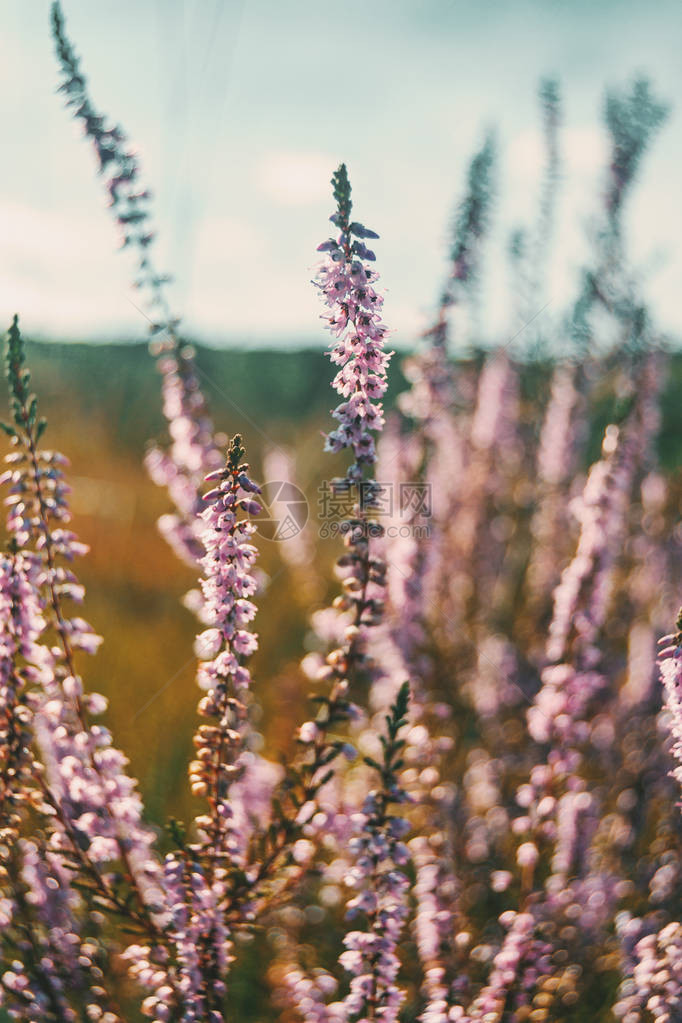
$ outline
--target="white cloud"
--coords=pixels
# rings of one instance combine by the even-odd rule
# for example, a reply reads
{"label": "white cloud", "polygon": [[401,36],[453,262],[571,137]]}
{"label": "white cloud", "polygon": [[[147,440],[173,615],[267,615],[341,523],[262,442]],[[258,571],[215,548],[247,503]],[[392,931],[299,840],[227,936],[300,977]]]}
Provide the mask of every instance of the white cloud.
{"label": "white cloud", "polygon": [[310,151],[292,151],[281,150],[268,152],[256,166],[256,181],[258,186],[269,198],[282,205],[291,206],[299,206],[313,204],[328,197],[330,176],[336,165],[334,157],[320,152]]}
{"label": "white cloud", "polygon": [[27,332],[63,335],[73,332],[84,335],[108,333],[112,335],[125,324],[124,329],[139,329],[140,315],[131,307],[130,299],[137,300],[128,285],[130,274],[130,262],[102,245],[101,223],[82,214],[35,208],[24,204],[0,201],[0,220],[5,230],[5,243],[0,249],[0,310],[4,319],[15,312],[20,313]]}

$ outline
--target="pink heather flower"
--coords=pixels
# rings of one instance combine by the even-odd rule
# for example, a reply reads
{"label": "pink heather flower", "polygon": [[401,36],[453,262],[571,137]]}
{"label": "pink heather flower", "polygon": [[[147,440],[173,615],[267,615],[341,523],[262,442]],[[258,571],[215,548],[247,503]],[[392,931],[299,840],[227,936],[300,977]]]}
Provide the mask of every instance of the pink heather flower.
{"label": "pink heather flower", "polygon": [[[411,386],[400,398],[400,408],[417,422],[417,433],[411,437],[399,437],[400,449],[412,463],[407,480],[426,478],[439,505],[426,541],[415,535],[400,536],[389,547],[390,587],[395,594],[393,610],[397,616],[396,638],[408,665],[418,673],[424,664],[415,664],[415,651],[423,645],[424,623],[430,609],[439,602],[433,593],[433,579],[438,577],[439,560],[450,556],[444,549],[444,536],[460,484],[465,446],[454,416],[458,395],[446,349],[449,324],[454,306],[459,305],[476,278],[482,242],[487,230],[492,194],[491,173],[494,161],[494,140],[489,136],[470,164],[467,192],[457,211],[450,254],[450,274],[443,291],[434,325],[423,335],[430,342],[414,357],[406,360],[404,369]],[[400,472],[400,466],[393,464],[391,478]],[[415,516],[409,525],[419,524]],[[397,462],[395,455],[387,461]]]}
{"label": "pink heather flower", "polygon": [[[322,244],[320,250],[329,253],[316,281],[330,310],[329,325],[339,339],[330,356],[342,367],[333,385],[346,400],[334,413],[342,424],[328,440],[332,449],[352,448],[354,461],[343,479],[333,480],[332,489],[352,498],[354,506],[344,532],[345,553],[336,561],[344,592],[329,610],[316,613],[314,624],[334,646],[323,661],[307,658],[306,667],[314,671],[318,681],[331,681],[330,701],[318,715],[316,734],[307,722],[299,734],[299,741],[308,747],[308,768],[329,762],[345,749],[338,743],[327,746],[328,725],[359,716],[358,708],[350,701],[350,688],[365,680],[375,686],[385,673],[368,650],[368,633],[382,621],[385,600],[386,565],[377,548],[384,529],[373,517],[377,507],[377,491],[373,478],[375,455],[373,434],[384,426],[381,405],[377,400],[386,389],[386,370],[390,355],[383,350],[384,327],[378,316],[382,301],[371,286],[376,276],[365,264],[375,258],[361,240],[377,236],[357,222],[351,222],[350,183],[343,163],[331,178],[338,210],[330,218],[340,232],[338,237]],[[313,773],[320,778],[318,767]]]}
{"label": "pink heather flower", "polygon": [[312,976],[308,976],[300,969],[292,966],[285,974],[283,980],[284,992],[288,1000],[299,1015],[307,1023],[328,1023],[337,1018],[333,1012],[333,1007],[327,1004],[327,1000],[330,994],[334,993],[337,987],[337,980],[325,971],[317,970]]}
{"label": "pink heather flower", "polygon": [[492,872],[491,879],[491,886],[493,890],[498,893],[506,891],[513,880],[512,875],[509,871],[503,870],[498,870]]}
{"label": "pink heather flower", "polygon": [[343,1019],[377,1018],[389,1023],[397,1019],[405,995],[396,984],[400,964],[396,950],[408,913],[407,899],[410,883],[402,869],[410,860],[410,853],[402,840],[410,825],[403,819],[388,813],[389,804],[405,802],[407,798],[398,781],[396,765],[405,742],[397,737],[407,721],[409,690],[406,682],[400,690],[395,703],[386,719],[388,732],[385,742],[382,770],[383,788],[368,794],[361,813],[354,814],[353,824],[356,835],[349,844],[354,861],[345,882],[358,893],[347,903],[347,917],[352,919],[361,912],[367,921],[367,930],[348,931],[344,939],[345,951],[338,960],[351,977],[349,993],[343,1001]]}
{"label": "pink heather flower", "polygon": [[523,986],[532,987],[532,980],[551,971],[548,953],[552,948],[535,936],[536,922],[532,913],[508,911],[500,919],[507,932],[503,942],[493,961],[493,969],[488,982],[467,1010],[458,1015],[453,1011],[448,1019],[464,1023],[497,1019],[501,1017],[511,990],[518,978],[528,973],[530,983],[522,986],[517,1004],[519,1008],[530,1001],[530,992],[524,991]]}
{"label": "pink heather flower", "polygon": [[219,904],[224,893],[224,883],[207,879],[198,863],[180,854],[168,854],[164,867],[164,897],[168,921],[164,936],[170,947],[172,959],[165,947],[131,945],[123,952],[123,958],[128,961],[130,974],[141,986],[151,992],[142,1005],[145,1014],[159,1021],[179,1019],[186,1023],[225,1023],[221,1009],[226,993],[225,979],[232,961],[232,942]]}
{"label": "pink heather flower", "polygon": [[[418,673],[422,665],[414,663],[415,650],[423,644],[425,609],[433,607],[433,576],[438,574],[438,558],[448,556],[443,553],[443,532],[452,510],[451,501],[457,491],[462,474],[459,462],[463,457],[464,445],[453,414],[458,397],[447,352],[448,331],[454,307],[460,305],[473,285],[479,268],[482,244],[488,228],[493,191],[492,174],[495,158],[494,138],[489,135],[469,165],[466,193],[457,210],[449,256],[450,269],[433,326],[423,334],[429,343],[415,356],[405,361],[404,370],[411,386],[400,398],[400,408],[417,422],[417,433],[411,437],[399,437],[403,453],[409,446],[412,463],[408,480],[426,478],[442,508],[436,513],[433,530],[426,541],[413,535],[403,536],[389,546],[390,586],[396,593],[393,610],[397,615],[396,639],[409,666]],[[399,467],[394,465],[391,479]]]}
{"label": "pink heather flower", "polygon": [[[19,826],[28,806],[33,820],[37,809],[46,814],[51,810],[39,796],[39,769],[34,761],[35,717],[44,699],[42,687],[50,677],[50,652],[39,644],[45,625],[37,590],[42,567],[40,559],[27,551],[0,557],[0,812],[3,823],[3,866],[11,863],[22,883],[16,886],[4,870],[0,901],[0,924],[11,949],[12,927],[16,922],[19,948],[27,925],[31,927],[34,952],[42,957],[41,985],[29,982],[28,972],[14,967],[5,977],[5,1004],[14,1018],[43,1018],[57,1006],[63,1020],[76,1020],[65,996],[66,989],[86,992],[93,983],[92,962],[77,916],[81,901],[71,883],[71,872],[65,868],[59,856],[47,850],[43,842],[18,840]],[[94,1005],[100,1000],[94,993],[88,1000]],[[27,922],[27,906],[33,919]]]}
{"label": "pink heather flower", "polygon": [[34,765],[31,750],[34,705],[29,698],[23,698],[28,683],[41,681],[49,671],[49,654],[38,642],[46,626],[35,588],[41,571],[41,563],[34,555],[18,553],[0,557],[0,807],[5,817],[13,806],[21,806],[32,786]]}
{"label": "pink heather flower", "polygon": [[682,927],[679,922],[671,922],[660,928],[646,933],[651,927],[650,921],[631,918],[629,914],[621,913],[616,921],[618,933],[625,952],[625,978],[621,986],[618,1000],[613,1010],[615,1016],[627,1023],[637,1023],[644,1019],[651,1020],[655,1023],[670,1023],[677,1019],[682,1005]]}
{"label": "pink heather flower", "polygon": [[378,237],[375,233],[350,220],[350,185],[343,163],[332,178],[339,207],[331,219],[339,229],[339,235],[317,247],[328,254],[317,273],[316,281],[329,311],[325,316],[328,327],[336,339],[330,354],[331,360],[340,367],[332,385],[344,401],[332,412],[340,425],[327,437],[327,450],[336,451],[351,448],[355,461],[347,472],[347,479],[358,482],[362,479],[364,468],[375,464],[376,454],[373,434],[381,429],[384,423],[381,399],[387,388],[387,369],[391,354],[383,349],[387,330],[381,319],[382,296],[374,289],[379,276],[367,264],[375,260],[374,254],[365,245],[363,239]]}
{"label": "pink heather flower", "polygon": [[203,614],[211,626],[197,637],[195,648],[202,660],[198,669],[198,685],[207,692],[199,704],[199,713],[213,723],[200,725],[195,736],[196,758],[190,765],[190,778],[193,794],[208,798],[210,813],[195,818],[200,840],[199,847],[217,862],[228,861],[244,866],[249,837],[256,821],[260,829],[269,817],[271,792],[281,772],[248,749],[249,727],[244,692],[251,686],[251,675],[244,661],[257,649],[257,637],[248,628],[257,610],[249,599],[257,585],[252,573],[258,552],[250,539],[256,529],[248,517],[255,513],[255,503],[250,496],[260,490],[249,478],[240,436],[235,437],[230,446],[225,469],[211,471],[206,481],[214,485],[204,498],[202,543],[205,553],[201,561],[204,573],[201,583],[204,601]]}
{"label": "pink heather flower", "polygon": [[304,743],[312,743],[317,737],[319,733],[319,729],[316,723],[312,721],[308,721],[300,726],[298,736],[300,741]]}
{"label": "pink heather flower", "polygon": [[442,853],[438,855],[434,838],[442,841],[443,835],[437,832],[435,836],[416,836],[408,843],[415,867],[416,881],[412,893],[416,901],[414,932],[424,976],[423,991],[426,1001],[426,1006],[420,1017],[421,1023],[436,1023],[440,1020],[446,1020],[449,1001],[449,983],[446,969],[454,943],[455,917],[457,901],[457,886],[450,867]]}
{"label": "pink heather flower", "polygon": [[[80,932],[81,899],[72,885],[72,872],[63,864],[61,849],[74,849],[68,836],[78,833],[76,817],[66,798],[60,798],[59,757],[44,756],[51,743],[42,741],[46,720],[51,741],[54,731],[63,729],[64,697],[74,698],[83,692],[71,677],[65,678],[63,694],[54,676],[62,669],[55,649],[40,644],[49,612],[44,597],[46,568],[41,554],[28,549],[0,558],[0,804],[8,844],[27,806],[39,811],[52,834],[53,848],[46,847],[42,836],[14,844],[9,856],[14,857],[23,888],[21,910],[9,892],[0,900],[5,929],[10,927],[16,912],[20,926],[27,926],[25,906],[30,907],[33,948],[41,957],[41,984],[30,983],[26,974],[14,969],[6,978],[6,1004],[12,1013],[20,1010],[22,1018],[44,1018],[58,1007],[60,1019],[76,1021],[67,997],[77,992],[100,1014],[108,1008],[106,993],[95,982],[93,948]],[[10,502],[12,521],[27,544],[34,538],[34,509],[30,496],[33,479],[16,432],[17,448],[9,457],[12,468],[4,477],[24,499]],[[47,768],[48,793],[42,798],[37,781],[40,777],[33,760],[35,747],[41,751]],[[78,774],[87,737],[80,732],[80,749],[70,769],[74,777]],[[65,824],[53,818],[55,806],[67,819]],[[35,546],[45,549],[46,533],[42,531]],[[16,335],[12,344],[15,359],[21,355]],[[116,801],[108,809],[110,821],[116,816]],[[121,851],[116,844],[110,859],[119,860]],[[79,814],[90,796],[85,788]],[[135,852],[135,832],[131,830],[131,852]],[[69,587],[60,590],[56,585],[55,590],[68,597]],[[54,564],[52,579],[60,569]],[[53,465],[64,460],[51,459]]]}
{"label": "pink heather flower", "polygon": [[69,565],[85,548],[68,528],[70,514],[67,498],[69,491],[62,470],[67,460],[60,454],[40,449],[38,444],[46,423],[37,419],[35,401],[29,393],[30,374],[24,365],[23,345],[16,318],[8,334],[8,376],[14,420],[9,468],[2,478],[9,491],[7,526],[23,556],[33,562],[31,581],[43,617],[56,638],[39,654],[41,667],[35,678],[42,688],[34,710],[35,734],[44,764],[49,793],[46,797],[56,811],[53,838],[56,848],[74,846],[77,854],[93,867],[105,892],[108,884],[98,869],[99,863],[122,861],[130,877],[139,909],[149,918],[158,908],[160,867],[152,850],[156,835],[142,822],[142,806],[135,781],[126,774],[127,759],[113,747],[109,730],[88,720],[88,707],[97,713],[106,704],[93,693],[86,700],[76,667],[76,651],[95,652],[101,640],[81,616],[68,616],[68,600],[82,598],[83,590]]}
{"label": "pink heather flower", "polygon": [[[659,655],[659,670],[664,692],[664,705],[667,712],[669,730],[673,740],[672,751],[676,764],[672,773],[682,786],[682,632],[661,639],[662,649]],[[682,626],[682,613],[678,622]]]}
{"label": "pink heather flower", "polygon": [[[22,924],[31,926],[32,955],[39,958],[39,970],[29,956],[23,968],[18,961],[11,963],[10,973],[5,973],[2,978],[6,996],[4,1003],[11,1017],[25,1020],[55,1018],[74,1023],[78,1018],[70,1003],[74,995],[85,1002],[89,1018],[101,1018],[110,1005],[106,992],[98,983],[97,945],[83,936],[79,920],[82,908],[80,900],[71,884],[71,873],[62,863],[60,856],[48,851],[38,841],[20,839],[14,854],[19,864]],[[118,1016],[111,1015],[112,1023],[119,1020]]]}
{"label": "pink heather flower", "polygon": [[528,571],[529,589],[535,606],[544,609],[559,578],[561,561],[570,537],[569,495],[579,447],[583,432],[579,424],[581,399],[574,382],[576,370],[568,364],[560,364],[554,369],[549,399],[545,412],[540,434],[536,465],[538,481],[538,504],[531,523],[533,543]]}
{"label": "pink heather flower", "polygon": [[556,661],[565,656],[568,642],[574,634],[583,647],[593,643],[604,620],[608,604],[613,563],[623,531],[634,466],[632,433],[624,441],[617,427],[609,426],[605,433],[602,459],[595,463],[590,471],[582,497],[576,504],[576,512],[581,528],[580,536],[575,556],[564,572],[554,595],[554,611],[547,650],[548,660]]}
{"label": "pink heather flower", "polygon": [[200,518],[202,507],[201,490],[205,474],[220,465],[220,452],[202,392],[194,362],[194,352],[191,346],[181,344],[174,334],[171,348],[156,363],[162,376],[163,411],[169,426],[171,445],[167,453],[155,446],[146,455],[145,464],[154,483],[167,489],[176,511],[162,516],[159,520],[159,530],[177,555],[193,567],[203,554],[200,536],[202,529]]}
{"label": "pink heather flower", "polygon": [[537,459],[537,470],[540,481],[554,487],[563,485],[570,477],[574,467],[576,438],[575,434],[574,415],[579,396],[575,388],[573,367],[566,364],[559,364],[553,374],[549,401],[546,410],[540,435]]}
{"label": "pink heather flower", "polygon": [[534,867],[538,861],[539,857],[539,853],[537,848],[534,843],[527,842],[520,845],[517,851],[517,861],[520,866],[525,867]]}
{"label": "pink heather flower", "polygon": [[334,413],[342,425],[328,439],[327,449],[338,450],[350,447],[354,461],[343,479],[333,481],[332,489],[350,497],[355,504],[344,534],[346,552],[336,563],[345,593],[334,601],[334,608],[315,615],[315,623],[334,646],[324,659],[316,654],[306,657],[306,669],[319,681],[330,682],[330,693],[321,704],[315,721],[304,722],[296,737],[303,748],[298,776],[306,778],[305,798],[296,808],[295,822],[309,836],[323,834],[333,842],[346,830],[347,816],[338,802],[334,762],[341,754],[350,759],[356,753],[349,743],[330,738],[329,731],[340,723],[360,720],[362,711],[351,701],[351,689],[368,683],[373,691],[386,676],[369,650],[369,630],[380,624],[384,608],[386,567],[376,548],[384,529],[372,517],[377,505],[373,476],[375,454],[373,434],[384,426],[380,399],[385,390],[388,354],[383,351],[384,328],[378,314],[382,301],[372,286],[377,276],[364,264],[375,259],[362,240],[376,235],[350,219],[351,203],[347,171],[343,164],[332,179],[338,209],[331,219],[341,234],[319,247],[329,254],[316,279],[330,311],[327,317],[331,332],[339,339],[330,356],[341,368],[333,385],[345,400]]}
{"label": "pink heather flower", "polygon": [[515,372],[505,352],[501,350],[492,354],[485,364],[480,375],[476,408],[471,426],[471,438],[475,446],[482,450],[490,450],[494,447],[501,448],[502,452],[515,440],[513,433],[517,416],[517,393],[518,384]]}
{"label": "pink heather flower", "polygon": [[[304,1018],[345,1023],[358,1019],[396,1020],[405,995],[396,984],[399,967],[397,948],[408,913],[409,881],[403,869],[410,861],[410,853],[403,841],[410,827],[406,820],[389,812],[390,804],[406,802],[408,797],[399,784],[398,773],[404,742],[399,736],[407,723],[408,685],[404,684],[386,718],[386,733],[381,768],[382,787],[366,794],[361,812],[330,802],[321,813],[317,801],[309,800],[300,808],[297,821],[312,828],[308,834],[332,836],[350,855],[337,854],[334,876],[339,877],[338,868],[354,894],[347,904],[347,919],[357,921],[356,929],[349,930],[344,939],[345,950],[339,958],[340,965],[351,975],[349,992],[343,1000],[326,1005],[325,998],[335,986],[327,974],[318,972],[311,978],[298,968],[290,970],[284,981],[287,998]],[[380,765],[366,757],[367,764],[375,770]]]}

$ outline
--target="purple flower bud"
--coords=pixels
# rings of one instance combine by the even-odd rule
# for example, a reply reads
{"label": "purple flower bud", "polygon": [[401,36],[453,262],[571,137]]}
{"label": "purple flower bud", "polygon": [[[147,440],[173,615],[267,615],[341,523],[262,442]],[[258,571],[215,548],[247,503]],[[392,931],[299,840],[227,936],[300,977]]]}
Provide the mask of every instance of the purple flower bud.
{"label": "purple flower bud", "polygon": [[248,500],[239,500],[238,505],[245,513],[252,515],[256,515],[260,513],[262,509],[260,505],[256,501]]}
{"label": "purple flower bud", "polygon": [[247,477],[243,472],[238,476],[237,480],[242,489],[246,491],[246,492],[260,494],[261,492],[261,488]]}

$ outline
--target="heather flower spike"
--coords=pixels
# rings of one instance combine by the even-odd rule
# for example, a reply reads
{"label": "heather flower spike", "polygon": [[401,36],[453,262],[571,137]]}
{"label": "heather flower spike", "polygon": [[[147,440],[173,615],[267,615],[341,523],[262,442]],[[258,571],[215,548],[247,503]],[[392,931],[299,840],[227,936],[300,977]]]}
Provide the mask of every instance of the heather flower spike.
{"label": "heather flower spike", "polygon": [[[373,401],[385,393],[388,356],[382,349],[386,329],[380,319],[381,298],[372,287],[378,276],[364,264],[376,260],[361,240],[377,236],[350,218],[352,207],[347,169],[343,163],[331,178],[338,210],[330,218],[341,233],[319,247],[327,254],[316,281],[331,312],[325,317],[333,334],[340,340],[332,348],[332,359],[342,367],[332,385],[347,401],[333,412],[343,425],[330,436],[327,447],[332,450],[350,448],[355,459],[343,479],[334,480],[335,491],[356,499],[352,518],[344,524],[347,552],[337,562],[345,593],[333,603],[341,614],[348,612],[348,624],[337,629],[338,647],[329,653],[317,676],[332,683],[330,696],[319,699],[321,707],[316,720],[304,723],[299,730],[299,741],[306,752],[305,767],[313,782],[297,818],[305,823],[318,817],[334,830],[336,809],[328,798],[323,813],[315,814],[316,806],[333,774],[330,768],[320,778],[319,771],[348,749],[347,744],[328,740],[329,728],[358,714],[347,698],[363,682],[381,694],[395,685],[374,655],[380,648],[379,632],[372,634],[383,618],[386,565],[374,547],[385,531],[374,517],[378,493],[373,476],[375,453],[372,433],[383,428],[381,405]],[[341,963],[352,976],[349,996],[325,1009],[323,992],[336,986],[328,974],[309,979],[298,967],[290,970],[286,984],[293,1005],[319,1019],[396,1019],[404,996],[395,983],[399,965],[396,949],[407,913],[408,880],[399,868],[410,860],[409,852],[401,840],[410,824],[388,814],[388,804],[407,800],[398,779],[404,740],[397,735],[406,723],[410,686],[404,682],[386,719],[387,734],[381,736],[382,762],[366,755],[364,764],[380,773],[382,788],[368,792],[361,813],[352,814],[357,837],[351,841],[354,864],[348,879],[360,892],[348,905],[349,919],[362,912],[367,921],[367,930],[347,932]]]}
{"label": "heather flower spike", "polygon": [[358,239],[376,236],[350,217],[352,208],[350,185],[345,163],[332,176],[333,193],[338,207],[330,219],[339,229],[338,237],[322,248],[328,253],[315,279],[329,312],[324,317],[335,340],[330,357],[341,368],[331,385],[345,400],[332,413],[341,426],[328,437],[326,448],[335,452],[349,448],[354,459],[343,478],[332,481],[332,491],[354,502],[352,516],[343,525],[346,553],[336,562],[345,592],[334,601],[336,611],[350,615],[339,646],[328,654],[319,676],[333,681],[332,701],[323,714],[325,718],[339,699],[344,702],[360,681],[375,682],[382,673],[368,648],[369,631],[382,621],[385,597],[386,565],[377,546],[385,530],[375,516],[378,505],[378,491],[374,477],[376,454],[373,434],[384,427],[381,399],[387,387],[387,369],[392,353],[384,351],[386,328],[381,319],[382,297],[373,287],[379,276],[365,264],[375,258]]}
{"label": "heather flower spike", "polygon": [[624,197],[636,176],[642,157],[648,146],[652,137],[667,118],[670,109],[668,104],[656,98],[647,79],[639,78],[633,82],[629,93],[608,92],[605,103],[604,117],[611,136],[612,149],[610,171],[606,203],[612,228],[619,232],[619,219]]}
{"label": "heather flower spike", "polygon": [[141,170],[137,153],[128,146],[125,134],[118,125],[107,124],[106,118],[95,109],[87,90],[87,83],[72,45],[66,35],[64,19],[59,2],[53,2],[51,9],[52,30],[63,79],[60,87],[75,118],[81,122],[86,137],[92,142],[99,165],[99,172],[105,179],[109,206],[121,233],[123,247],[136,253],[138,266],[134,285],[148,300],[152,353],[158,356],[157,366],[162,377],[163,410],[171,440],[168,452],[152,445],[146,457],[146,465],[153,482],[167,489],[176,510],[159,518],[159,529],[178,557],[194,567],[203,554],[200,538],[201,489],[205,473],[219,465],[221,437],[216,436],[201,386],[194,348],[184,342],[178,332],[181,320],[170,310],[166,295],[166,286],[172,279],[155,267],[153,253],[156,232],[151,225],[150,191],[139,184]]}
{"label": "heather flower spike", "polygon": [[633,298],[632,284],[623,250],[622,225],[626,199],[631,190],[641,163],[652,139],[667,117],[669,106],[655,97],[648,79],[636,79],[629,90],[608,92],[605,104],[604,117],[609,136],[610,154],[606,176],[603,211],[594,234],[595,264],[584,270],[580,292],[571,313],[569,328],[578,354],[585,361],[595,337],[589,315],[599,306],[610,312],[629,314]]}
{"label": "heather flower spike", "polygon": [[195,737],[196,759],[189,765],[192,793],[208,799],[211,814],[197,818],[203,850],[224,867],[244,854],[244,836],[239,834],[240,819],[231,803],[231,787],[244,774],[248,760],[247,736],[248,712],[243,698],[252,681],[245,662],[257,647],[257,637],[248,627],[257,610],[250,599],[257,586],[251,571],[258,552],[249,539],[256,529],[250,518],[261,510],[252,495],[259,492],[258,486],[250,480],[241,435],[236,435],[230,444],[225,468],[211,472],[207,479],[214,487],[203,497],[207,507],[202,516],[205,528],[201,538],[206,552],[202,560],[203,576],[204,615],[208,628],[197,637],[196,650],[201,659],[198,674],[198,684],[206,693],[199,705],[199,713],[211,723],[201,725]]}
{"label": "heather flower spike", "polygon": [[455,214],[450,252],[450,277],[442,293],[441,304],[444,308],[458,301],[458,291],[475,280],[479,268],[481,243],[489,229],[494,190],[494,177],[496,153],[496,142],[493,134],[489,132],[482,147],[473,157],[469,166],[467,180],[467,191]]}
{"label": "heather flower spike", "polygon": [[348,697],[361,681],[372,682],[381,672],[368,650],[369,630],[381,622],[384,609],[386,565],[375,546],[385,532],[375,516],[378,494],[373,474],[376,456],[373,434],[383,428],[382,405],[377,399],[385,394],[390,354],[384,350],[385,327],[379,315],[384,299],[372,288],[379,276],[367,267],[364,244],[356,239],[374,234],[356,222],[351,222],[351,190],[345,164],[341,164],[331,179],[337,208],[331,219],[339,229],[338,237],[322,248],[328,253],[315,279],[329,311],[325,318],[335,339],[330,356],[341,367],[332,385],[346,399],[333,413],[342,425],[328,437],[326,450],[338,451],[349,448],[354,459],[343,478],[332,481],[332,490],[354,502],[352,517],[343,524],[346,553],[336,562],[345,592],[334,600],[335,611],[350,614],[338,647],[331,651],[317,674],[332,682],[331,696],[323,701],[317,721],[307,723],[300,731],[300,741],[320,755],[329,725],[356,712]]}
{"label": "heather flower spike", "polygon": [[660,639],[659,668],[660,678],[663,685],[663,697],[668,716],[670,733],[673,741],[672,752],[676,762],[672,773],[682,787],[682,608],[676,620],[676,632]]}
{"label": "heather flower spike", "polygon": [[[349,448],[355,459],[345,475],[349,485],[361,484],[365,472],[376,460],[374,434],[382,428],[384,421],[381,400],[387,388],[387,368],[392,353],[384,351],[385,327],[381,320],[382,296],[373,288],[379,276],[365,264],[375,261],[375,254],[365,246],[363,238],[379,237],[359,223],[350,221],[352,206],[351,189],[345,164],[341,164],[332,177],[333,192],[338,208],[330,219],[339,230],[338,237],[323,243],[318,250],[328,254],[315,279],[329,311],[324,317],[329,329],[336,339],[330,354],[332,361],[340,367],[332,386],[343,399],[332,414],[340,424],[327,438],[327,449],[334,452]],[[371,487],[366,487],[367,495],[371,496]]]}
{"label": "heather flower spike", "polygon": [[[678,918],[662,923],[660,911],[656,912],[655,906],[659,901],[653,883],[650,888],[651,911],[642,917],[633,916],[628,912],[621,912],[615,920],[623,954],[622,972],[623,978],[614,1012],[620,1019],[638,1021],[650,1017],[655,1023],[667,1023],[676,1018],[682,1008],[682,925]],[[663,689],[665,720],[672,741],[670,749],[674,764],[671,774],[678,784],[682,785],[682,609],[675,623],[675,631],[659,640],[658,670]],[[654,876],[653,880],[673,865],[669,859]],[[669,901],[670,891],[664,888],[665,902]]]}
{"label": "heather flower spike", "polygon": [[[492,203],[494,195],[495,139],[490,133],[480,150],[474,154],[468,169],[466,193],[458,207],[453,224],[448,277],[442,291],[434,323],[423,335],[427,342],[423,349],[405,362],[405,372],[411,383],[410,389],[400,399],[401,410],[414,420],[416,429],[404,444],[408,451],[407,460],[411,465],[411,476],[431,485],[444,494],[455,492],[458,485],[457,473],[452,473],[451,464],[461,458],[465,448],[457,422],[449,413],[461,403],[447,351],[453,309],[472,293],[479,270],[483,240],[489,228]],[[430,566],[436,561],[438,548],[448,524],[444,521],[437,524],[438,534],[429,537],[427,544],[412,536],[402,537],[394,547],[393,565],[404,565],[399,571],[394,571],[395,584],[391,588],[400,594],[394,601],[398,618],[397,641],[405,655],[408,663],[412,663],[415,650],[422,647],[424,636],[423,621],[428,613],[424,600]],[[439,461],[438,454],[444,451],[446,457]],[[446,470],[439,474],[441,465]]]}
{"label": "heather flower spike", "polygon": [[[38,447],[46,423],[38,417],[36,397],[30,393],[23,341],[15,317],[7,336],[6,361],[13,424],[5,427],[13,446],[0,482],[9,488],[7,526],[11,539],[5,595],[10,598],[9,634],[4,647],[11,661],[3,698],[5,733],[13,739],[5,763],[4,805],[16,808],[9,818],[19,831],[26,822],[20,808],[28,806],[37,813],[29,842],[22,840],[12,848],[8,899],[27,926],[25,904],[35,907],[34,940],[42,950],[44,970],[28,1000],[20,971],[7,982],[18,1005],[35,1014],[18,1018],[42,1018],[49,1010],[58,1019],[72,1019],[71,998],[89,1006],[88,1013],[108,1011],[109,1001],[94,979],[101,950],[88,941],[86,925],[76,918],[82,905],[86,916],[97,907],[124,919],[139,932],[157,936],[162,919],[159,865],[153,849],[154,835],[142,820],[142,808],[135,781],[126,774],[126,758],[114,747],[108,729],[90,720],[104,710],[107,702],[98,694],[86,692],[77,669],[80,652],[95,653],[101,640],[83,618],[69,615],[69,602],[82,602],[84,591],[69,565],[86,550],[69,529],[68,488],[63,477],[64,456]],[[25,956],[23,940],[18,937],[19,956]],[[80,883],[77,890],[71,883],[73,874]],[[52,894],[62,890],[63,900]]]}
{"label": "heather flower spike", "polygon": [[341,965],[351,975],[350,990],[343,1003],[342,1019],[379,1020],[389,1023],[397,1020],[405,995],[396,982],[400,965],[397,949],[408,913],[407,898],[410,883],[405,868],[411,858],[403,839],[411,827],[407,820],[390,812],[390,807],[409,801],[399,779],[405,740],[400,734],[407,724],[410,684],[404,683],[398,691],[395,701],[386,717],[386,734],[381,736],[382,762],[366,757],[367,764],[379,773],[381,785],[367,794],[361,813],[354,815],[355,838],[351,840],[353,863],[348,880],[356,894],[347,904],[347,918],[354,919],[360,915],[366,922],[366,929],[350,930],[344,938],[345,951],[340,958]]}
{"label": "heather flower spike", "polygon": [[350,989],[344,999],[327,1005],[327,997],[337,989],[337,979],[320,969],[310,977],[297,967],[289,967],[285,981],[290,1001],[303,1019],[312,1019],[324,1023],[348,1023],[352,1020],[383,1020],[387,1023],[397,1020],[405,995],[397,983],[399,968],[398,947],[408,913],[407,897],[410,883],[406,872],[411,856],[403,840],[410,829],[409,821],[391,811],[392,806],[407,804],[409,799],[400,782],[406,744],[404,730],[408,723],[409,683],[404,683],[397,692],[395,700],[385,718],[385,731],[380,736],[381,760],[366,755],[365,764],[379,777],[379,785],[366,794],[361,811],[352,814],[353,836],[349,843],[350,861],[345,882],[354,892],[346,907],[346,919],[360,924],[346,933],[340,964],[350,976]]}

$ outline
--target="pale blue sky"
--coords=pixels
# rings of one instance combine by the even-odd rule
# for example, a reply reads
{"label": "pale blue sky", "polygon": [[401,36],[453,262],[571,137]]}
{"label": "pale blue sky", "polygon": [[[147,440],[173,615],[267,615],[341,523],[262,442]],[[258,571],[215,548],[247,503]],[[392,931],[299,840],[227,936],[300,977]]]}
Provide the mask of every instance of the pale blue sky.
{"label": "pale blue sky", "polygon": [[[535,88],[541,74],[558,73],[564,94],[566,163],[554,264],[551,269],[551,310],[557,314],[571,293],[584,248],[584,225],[596,208],[605,154],[600,119],[605,85],[623,85],[635,72],[647,71],[661,94],[675,104],[682,91],[680,2],[517,0],[345,0],[339,4],[296,0],[63,0],[67,27],[88,73],[94,103],[124,126],[141,152],[145,176],[155,193],[161,264],[178,278],[174,297],[190,334],[215,342],[305,342],[319,334],[319,308],[310,280],[316,244],[327,235],[330,173],[342,158],[349,164],[358,218],[379,232],[378,267],[388,291],[385,312],[399,342],[408,342],[428,317],[443,274],[447,224],[472,150],[489,124],[499,126],[501,190],[485,281],[486,321],[498,336],[513,330],[504,250],[510,229],[534,216],[542,157]],[[117,253],[92,155],[62,106],[48,25],[49,0],[3,0],[0,48],[0,115],[5,143],[0,201],[0,307],[5,321],[18,309],[27,333],[76,338],[139,338],[144,327],[130,300],[128,254]],[[627,220],[634,255],[650,272],[648,288],[663,328],[679,333],[682,217],[679,188],[682,148],[679,112],[675,110],[646,162]]]}

